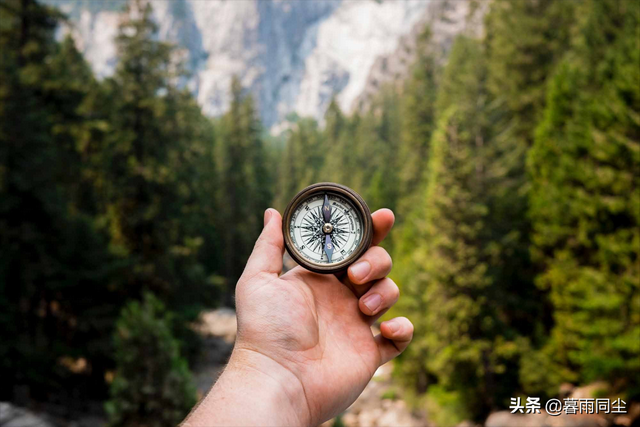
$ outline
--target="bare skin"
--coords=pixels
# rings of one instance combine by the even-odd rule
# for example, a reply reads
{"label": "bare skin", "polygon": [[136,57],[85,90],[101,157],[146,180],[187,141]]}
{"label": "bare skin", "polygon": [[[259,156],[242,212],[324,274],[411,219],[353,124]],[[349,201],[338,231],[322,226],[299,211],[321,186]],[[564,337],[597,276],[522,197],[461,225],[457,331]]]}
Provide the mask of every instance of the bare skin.
{"label": "bare skin", "polygon": [[382,322],[380,326],[381,334],[374,337],[369,327],[398,300],[398,288],[392,280],[386,277],[392,266],[391,258],[384,249],[376,245],[383,240],[393,225],[394,217],[390,210],[382,209],[373,214],[374,233],[373,246],[341,277],[317,274],[297,267],[282,275],[282,256],[284,249],[280,214],[272,208],[265,212],[265,226],[236,288],[238,335],[229,364],[209,393],[182,424],[189,427],[232,426],[308,426],[317,425],[345,410],[360,394],[378,367],[400,354],[410,343],[414,328],[408,319],[401,317]]}

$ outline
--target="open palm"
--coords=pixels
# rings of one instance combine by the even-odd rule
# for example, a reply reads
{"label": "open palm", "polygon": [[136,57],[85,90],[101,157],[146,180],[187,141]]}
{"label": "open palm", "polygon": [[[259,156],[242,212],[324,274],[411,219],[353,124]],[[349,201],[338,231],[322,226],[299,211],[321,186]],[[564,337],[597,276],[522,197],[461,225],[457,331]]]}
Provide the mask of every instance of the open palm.
{"label": "open palm", "polygon": [[298,267],[281,276],[283,247],[281,217],[277,211],[270,209],[265,213],[265,227],[236,289],[238,324],[238,336],[234,353],[243,354],[246,361],[260,367],[271,364],[268,371],[285,370],[293,389],[304,396],[291,396],[291,400],[301,398],[305,404],[298,416],[299,423],[319,423],[343,411],[357,398],[380,365],[401,353],[411,340],[413,328],[407,318],[397,318],[381,324],[381,334],[374,338],[370,326],[398,299],[398,289],[391,279],[385,278],[391,268],[391,259],[383,248],[376,246],[389,232],[394,220],[392,212],[385,209],[373,213],[374,235],[373,246],[355,263],[343,277],[317,274]]}

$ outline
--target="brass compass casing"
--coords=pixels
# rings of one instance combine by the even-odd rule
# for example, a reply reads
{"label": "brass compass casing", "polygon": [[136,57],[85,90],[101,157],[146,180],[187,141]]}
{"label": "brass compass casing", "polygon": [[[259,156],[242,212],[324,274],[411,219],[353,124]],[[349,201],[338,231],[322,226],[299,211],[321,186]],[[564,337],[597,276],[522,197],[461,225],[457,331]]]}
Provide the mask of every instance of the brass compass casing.
{"label": "brass compass casing", "polygon": [[[373,234],[373,224],[370,210],[363,198],[353,190],[340,184],[328,182],[314,184],[305,188],[295,195],[286,208],[283,217],[283,234],[285,247],[294,261],[303,267],[313,272],[325,274],[334,274],[345,270],[368,250],[371,245]],[[357,210],[362,222],[362,237],[357,247],[347,258],[335,263],[318,263],[306,258],[299,253],[292,240],[290,227],[292,215],[300,204],[314,196],[323,194],[332,194],[340,196],[349,201]],[[323,231],[328,234],[334,229],[330,224],[323,224]]]}

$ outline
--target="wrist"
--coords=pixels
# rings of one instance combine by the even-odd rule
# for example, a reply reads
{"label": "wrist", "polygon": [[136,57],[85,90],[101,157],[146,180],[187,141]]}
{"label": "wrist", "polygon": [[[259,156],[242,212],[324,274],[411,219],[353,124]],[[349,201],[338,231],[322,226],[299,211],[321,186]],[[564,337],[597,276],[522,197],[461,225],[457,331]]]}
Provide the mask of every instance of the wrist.
{"label": "wrist", "polygon": [[226,368],[210,392],[189,418],[184,426],[215,425],[238,425],[307,426],[311,425],[311,416],[302,384],[296,376],[274,359],[254,350],[242,347],[237,345]]}
{"label": "wrist", "polygon": [[296,375],[275,359],[255,350],[237,344],[234,350],[228,366],[229,374],[234,376],[236,380],[244,380],[247,392],[254,393],[267,404],[265,409],[270,413],[279,415],[276,425],[311,425],[311,416],[307,402],[304,387]]}

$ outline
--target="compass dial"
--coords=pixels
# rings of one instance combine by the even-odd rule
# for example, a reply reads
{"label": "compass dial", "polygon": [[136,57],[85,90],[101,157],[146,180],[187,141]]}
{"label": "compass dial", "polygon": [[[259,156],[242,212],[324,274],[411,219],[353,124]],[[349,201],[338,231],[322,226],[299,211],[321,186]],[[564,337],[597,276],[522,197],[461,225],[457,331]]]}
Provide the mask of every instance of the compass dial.
{"label": "compass dial", "polygon": [[[323,264],[337,263],[349,257],[355,250],[361,242],[363,225],[361,216],[353,205],[343,197],[335,194],[326,193],[331,209],[331,220],[326,223],[323,214],[324,194],[318,194],[303,201],[299,204],[292,214],[289,226],[289,231],[293,244],[302,256],[313,262]],[[325,230],[332,230],[327,234],[332,245],[332,256],[330,260],[325,249]],[[326,227],[325,223],[331,225]]]}
{"label": "compass dial", "polygon": [[334,273],[345,269],[371,246],[372,224],[370,212],[366,204],[359,195],[349,188],[333,183],[320,183],[308,187],[295,196],[287,208],[283,220],[283,230],[287,249],[294,260],[304,267],[313,271],[323,273]]}

